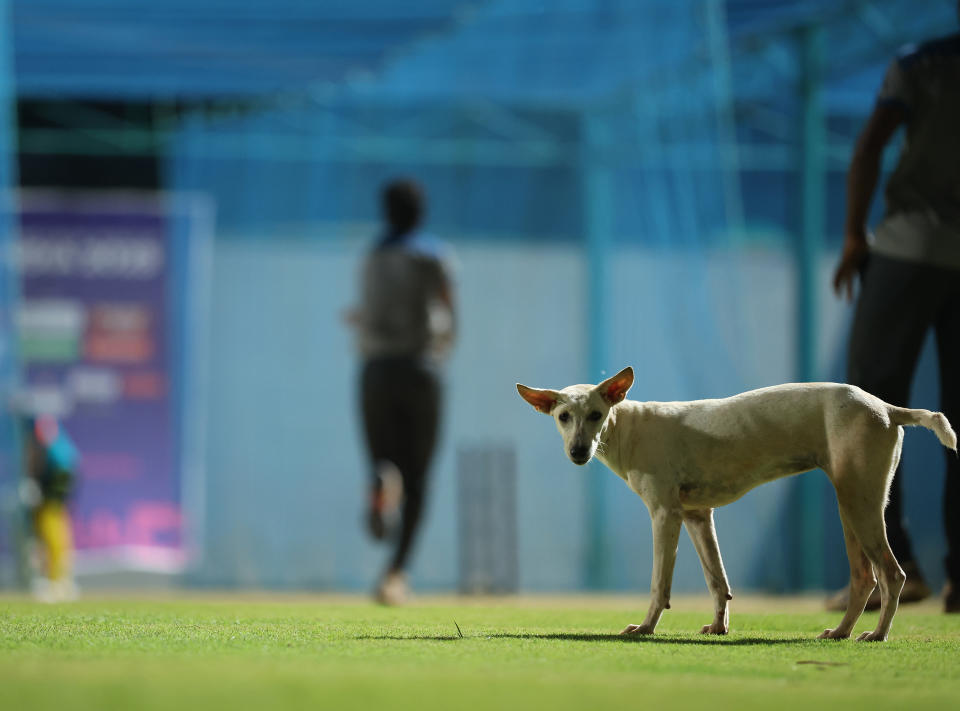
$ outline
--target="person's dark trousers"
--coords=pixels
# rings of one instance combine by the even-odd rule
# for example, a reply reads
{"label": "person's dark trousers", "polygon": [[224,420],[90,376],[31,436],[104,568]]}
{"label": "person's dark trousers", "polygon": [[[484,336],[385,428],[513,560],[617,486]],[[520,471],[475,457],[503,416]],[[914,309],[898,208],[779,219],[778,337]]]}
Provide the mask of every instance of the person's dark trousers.
{"label": "person's dark trousers", "polygon": [[385,461],[396,466],[402,477],[404,492],[400,532],[396,550],[390,566],[394,572],[405,568],[419,525],[423,510],[430,462],[437,438],[441,401],[441,381],[436,369],[417,357],[391,357],[371,360],[365,363],[361,376],[361,395],[364,426],[375,487],[378,469]]}
{"label": "person's dark trousers", "polygon": [[[956,430],[960,422],[960,270],[947,269],[871,254],[864,269],[851,334],[848,368],[848,381],[894,405],[908,407],[911,382],[926,334],[932,327],[936,337],[940,375],[940,408]],[[955,453],[947,451],[946,456],[946,479],[942,506],[947,539],[946,577],[955,583],[960,582],[960,461]],[[894,554],[902,565],[914,560],[909,537],[903,521],[901,467],[898,468],[891,487],[889,504],[885,512],[888,538]]]}

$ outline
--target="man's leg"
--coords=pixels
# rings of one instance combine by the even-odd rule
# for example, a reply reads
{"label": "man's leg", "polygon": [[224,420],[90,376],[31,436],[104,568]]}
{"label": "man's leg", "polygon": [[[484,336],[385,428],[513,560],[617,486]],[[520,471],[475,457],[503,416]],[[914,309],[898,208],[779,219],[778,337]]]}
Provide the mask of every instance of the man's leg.
{"label": "man's leg", "polygon": [[50,499],[43,502],[35,512],[35,523],[37,536],[44,549],[47,577],[36,582],[36,594],[42,601],[53,602],[75,599],[77,592],[73,577],[72,563],[73,557],[73,542],[70,517],[66,504],[62,501]]}
{"label": "man's leg", "polygon": [[391,564],[391,571],[402,572],[406,567],[415,538],[420,526],[427,491],[429,467],[436,441],[439,427],[441,393],[438,375],[425,367],[412,362],[403,393],[402,442],[398,463],[404,482],[404,499],[401,530],[396,551]]}
{"label": "man's leg", "polygon": [[405,571],[422,518],[428,480],[427,475],[438,429],[440,397],[439,379],[411,359],[396,372],[398,415],[394,423],[397,447],[394,460],[402,476],[404,493],[400,531],[395,552],[377,590],[377,599],[384,604],[402,604],[407,597],[408,589]]}
{"label": "man's leg", "polygon": [[364,431],[370,463],[370,486],[367,517],[368,528],[372,536],[379,540],[388,536],[390,510],[396,503],[386,499],[394,497],[384,490],[385,473],[387,469],[396,465],[398,444],[396,380],[391,362],[384,360],[366,362],[361,373],[360,394]]}
{"label": "man's leg", "polygon": [[[936,323],[936,332],[940,378],[941,409],[956,431],[960,424],[960,328],[960,272],[949,271],[944,274],[944,283],[947,293],[942,302]],[[948,595],[945,604],[948,612],[960,612],[960,460],[955,452],[945,451],[946,457],[945,487],[942,504],[947,545],[947,553],[945,561],[948,586]]]}
{"label": "man's leg", "polygon": [[[929,267],[871,254],[863,273],[851,333],[848,363],[848,381],[893,405],[908,406],[911,382],[926,332],[933,322],[936,285],[929,282]],[[887,535],[891,549],[909,577],[900,598],[905,602],[922,599],[930,594],[914,559],[910,539],[903,520],[902,501],[902,471],[899,465],[891,484],[888,504],[884,512]],[[840,610],[847,608],[848,593],[846,589],[830,597],[827,602],[827,609]],[[867,609],[877,609],[881,604],[876,589],[867,601]]]}
{"label": "man's leg", "polygon": [[[893,405],[908,407],[911,382],[927,329],[932,326],[934,316],[928,267],[872,254],[864,273],[851,333],[848,367],[848,381]],[[901,470],[899,466],[891,486],[889,503],[885,511],[888,538],[893,552],[902,565],[914,560],[910,540],[903,521]]]}

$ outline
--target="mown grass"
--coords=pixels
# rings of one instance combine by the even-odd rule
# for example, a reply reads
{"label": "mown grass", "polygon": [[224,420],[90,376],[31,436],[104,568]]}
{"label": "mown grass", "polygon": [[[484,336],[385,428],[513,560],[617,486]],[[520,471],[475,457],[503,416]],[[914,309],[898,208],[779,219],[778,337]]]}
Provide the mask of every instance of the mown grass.
{"label": "mown grass", "polygon": [[[879,644],[814,640],[816,634],[839,619],[810,605],[797,611],[793,605],[734,603],[732,633],[724,638],[704,637],[693,632],[710,619],[707,606],[697,601],[673,606],[652,638],[621,638],[615,632],[642,617],[642,600],[508,600],[480,602],[450,598],[399,609],[380,608],[362,601],[322,598],[255,599],[202,597],[194,599],[94,599],[64,606],[43,606],[17,599],[0,599],[0,709],[168,709],[305,708],[475,709],[500,708],[602,709],[607,708],[809,709],[826,704],[844,708],[955,708],[960,702],[960,616],[941,615],[934,606],[900,610],[889,643]],[[877,615],[865,615],[857,630],[869,629]]]}

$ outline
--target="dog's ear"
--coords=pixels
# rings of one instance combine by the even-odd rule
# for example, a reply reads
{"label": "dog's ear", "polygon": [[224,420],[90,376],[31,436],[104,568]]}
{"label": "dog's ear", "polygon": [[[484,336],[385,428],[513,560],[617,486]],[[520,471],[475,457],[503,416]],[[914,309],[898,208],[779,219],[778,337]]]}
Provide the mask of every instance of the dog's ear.
{"label": "dog's ear", "polygon": [[552,390],[531,388],[518,383],[516,385],[518,391],[522,398],[539,411],[549,415],[559,399],[559,393]]}
{"label": "dog's ear", "polygon": [[610,405],[614,405],[620,402],[625,398],[627,393],[634,382],[634,375],[632,367],[628,366],[612,377],[600,383],[597,387],[603,397]]}

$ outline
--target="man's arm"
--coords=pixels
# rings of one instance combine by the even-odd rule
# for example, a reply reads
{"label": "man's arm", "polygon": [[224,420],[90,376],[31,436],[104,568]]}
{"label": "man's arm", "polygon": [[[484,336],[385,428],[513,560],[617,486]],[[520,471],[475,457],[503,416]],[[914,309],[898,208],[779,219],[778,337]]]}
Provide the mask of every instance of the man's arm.
{"label": "man's arm", "polygon": [[848,299],[852,299],[854,279],[868,252],[866,223],[870,205],[879,180],[883,152],[897,129],[908,118],[905,109],[898,104],[877,104],[860,136],[851,161],[847,179],[847,204],[843,253],[834,275],[833,286],[839,296],[845,291]]}

